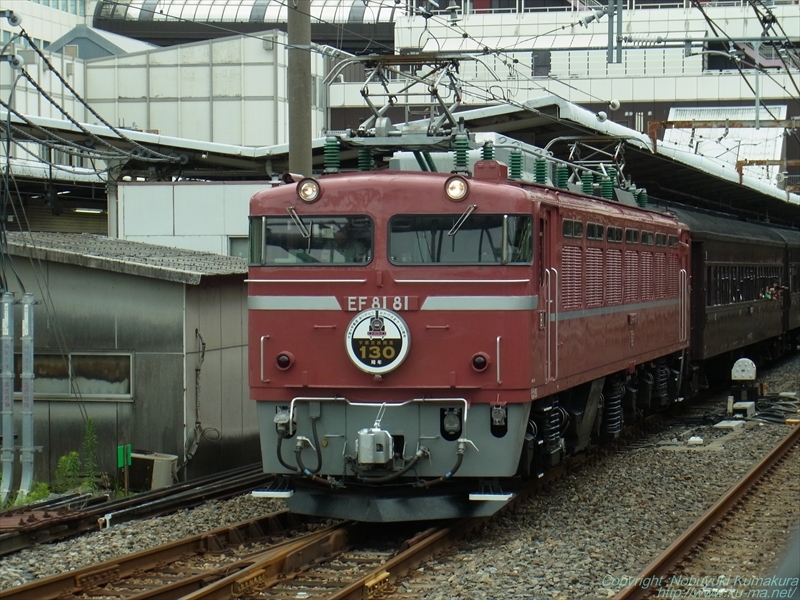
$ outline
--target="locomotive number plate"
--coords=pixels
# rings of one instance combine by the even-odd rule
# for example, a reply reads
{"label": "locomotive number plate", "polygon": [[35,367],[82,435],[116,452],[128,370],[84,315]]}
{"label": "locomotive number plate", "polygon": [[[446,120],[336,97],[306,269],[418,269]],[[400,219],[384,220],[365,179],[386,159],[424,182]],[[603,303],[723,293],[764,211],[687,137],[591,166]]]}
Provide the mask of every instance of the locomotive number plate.
{"label": "locomotive number plate", "polygon": [[354,364],[363,371],[378,375],[394,370],[403,362],[409,351],[410,338],[408,329],[402,318],[392,311],[379,308],[363,310],[354,317],[348,327],[345,337],[345,345],[347,353]]}
{"label": "locomotive number plate", "polygon": [[344,298],[343,305],[346,311],[355,312],[372,309],[380,309],[396,311],[414,311],[419,310],[419,298],[416,296],[349,296]]}

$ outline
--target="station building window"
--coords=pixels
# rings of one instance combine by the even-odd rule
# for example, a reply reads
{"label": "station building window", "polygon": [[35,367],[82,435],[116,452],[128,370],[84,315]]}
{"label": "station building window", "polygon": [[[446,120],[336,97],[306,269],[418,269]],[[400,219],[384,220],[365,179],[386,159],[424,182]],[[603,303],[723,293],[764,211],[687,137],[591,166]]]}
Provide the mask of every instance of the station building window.
{"label": "station building window", "polygon": [[[131,400],[133,396],[132,381],[132,363],[133,355],[129,353],[70,353],[65,355],[57,354],[35,354],[33,361],[33,389],[35,397],[75,398],[90,399],[95,398],[124,400]],[[22,391],[22,354],[15,354],[15,375],[14,390],[18,393]]]}

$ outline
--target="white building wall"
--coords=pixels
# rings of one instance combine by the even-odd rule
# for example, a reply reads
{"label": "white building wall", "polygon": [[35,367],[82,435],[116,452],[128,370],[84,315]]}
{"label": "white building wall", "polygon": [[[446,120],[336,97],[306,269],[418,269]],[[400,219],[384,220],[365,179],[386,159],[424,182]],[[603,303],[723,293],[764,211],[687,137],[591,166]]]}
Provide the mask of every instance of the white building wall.
{"label": "white building wall", "polygon": [[[67,33],[77,25],[86,23],[86,18],[53,8],[48,7],[26,0],[5,0],[2,5],[2,10],[12,10],[17,15],[22,17],[21,27],[25,29],[31,37],[49,42],[53,42]],[[8,31],[12,35],[19,32],[19,27],[11,27],[6,19],[0,19],[0,31]]]}
{"label": "white building wall", "polygon": [[[93,106],[112,123],[142,130],[155,130],[165,135],[234,145],[261,146],[288,142],[288,95],[286,87],[286,74],[288,59],[286,34],[272,30],[258,37],[240,36],[87,61],[87,92]],[[324,95],[319,93],[312,101],[312,135],[322,135],[326,111]],[[312,74],[320,90],[325,67],[323,56],[312,52]]]}
{"label": "white building wall", "polygon": [[[607,64],[607,16],[583,26],[578,23],[591,11],[551,10],[505,13],[459,14],[458,26],[452,26],[445,11],[435,18],[426,19],[421,16],[398,17],[395,32],[395,45],[398,51],[454,52],[475,51],[480,61],[462,60],[459,73],[470,83],[464,87],[464,106],[480,105],[506,98],[517,102],[551,93],[579,104],[603,102],[616,99],[622,102],[718,101],[753,98],[753,92],[738,71],[712,72],[702,70],[706,57],[701,55],[686,57],[680,41],[669,49],[653,41],[659,36],[670,39],[699,38],[712,34],[700,11],[688,6],[671,8],[627,10],[623,12],[623,35],[651,41],[623,51],[622,64]],[[762,27],[748,4],[719,6],[706,3],[704,10],[723,32],[733,38],[762,36]],[[793,90],[799,71],[769,70],[769,77],[760,76],[761,98],[778,99],[787,97],[786,89]],[[800,39],[800,8],[791,0],[779,0],[769,7],[780,25],[792,39]],[[360,83],[333,83],[329,101],[331,108],[363,106]],[[551,69],[548,77],[533,77],[532,72],[532,50],[551,50]],[[751,86],[755,76],[753,69],[744,68]]]}
{"label": "white building wall", "polygon": [[229,254],[229,238],[245,238],[248,234],[249,201],[254,193],[269,186],[269,182],[226,182],[222,183],[186,182],[121,183],[118,188],[118,238],[200,251]]}
{"label": "white building wall", "polygon": [[[65,119],[64,115],[48,97],[79,122],[94,122],[83,104],[62,83],[23,40],[17,39],[6,45],[4,41],[0,47],[5,47],[5,54],[20,54],[25,62],[24,67],[31,77],[44,91],[46,96],[41,94],[32,84],[23,78],[19,78],[20,71],[12,68],[8,62],[0,63],[0,96],[5,103],[9,101],[12,108],[26,115]],[[22,19],[20,27],[12,27],[5,18],[0,18],[0,29],[5,37],[13,37],[24,29],[41,49],[40,42],[52,42],[66,34],[77,25],[84,23],[84,18],[28,1],[11,0],[3,3],[2,10],[11,10]],[[83,61],[58,53],[42,51],[53,67],[82,98],[86,98]],[[28,153],[18,147],[12,151],[12,156],[24,159],[32,158]],[[39,144],[24,144],[25,148],[39,157]]]}

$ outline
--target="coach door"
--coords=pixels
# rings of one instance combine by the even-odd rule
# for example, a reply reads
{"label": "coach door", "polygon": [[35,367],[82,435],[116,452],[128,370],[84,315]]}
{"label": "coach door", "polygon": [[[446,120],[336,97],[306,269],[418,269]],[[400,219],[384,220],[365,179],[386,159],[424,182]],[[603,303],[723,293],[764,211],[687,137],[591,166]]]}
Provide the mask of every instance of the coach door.
{"label": "coach door", "polygon": [[538,253],[540,260],[539,264],[540,286],[539,302],[540,306],[540,329],[544,330],[546,343],[545,356],[545,383],[558,379],[558,306],[559,275],[555,260],[555,237],[552,229],[557,223],[555,211],[551,207],[541,206],[539,222]]}

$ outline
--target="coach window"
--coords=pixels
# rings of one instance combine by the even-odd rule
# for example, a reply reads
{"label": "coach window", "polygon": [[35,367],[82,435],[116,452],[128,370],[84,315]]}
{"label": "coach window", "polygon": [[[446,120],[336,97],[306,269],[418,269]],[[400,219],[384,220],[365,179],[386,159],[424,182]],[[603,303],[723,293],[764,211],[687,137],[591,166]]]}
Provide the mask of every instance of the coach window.
{"label": "coach window", "polygon": [[250,218],[250,263],[254,265],[269,265],[316,266],[334,264],[347,264],[362,265],[371,262],[374,236],[374,226],[370,217],[363,215],[341,216],[295,215],[285,217],[269,216]]}
{"label": "coach window", "polygon": [[666,234],[661,233],[657,233],[655,237],[656,246],[661,247],[667,247],[667,238]]}
{"label": "coach window", "polygon": [[678,239],[676,236],[670,235],[668,237],[668,247],[671,248],[677,248],[678,246]]}
{"label": "coach window", "polygon": [[641,231],[641,243],[644,245],[654,245],[654,236],[653,232],[645,231]]}
{"label": "coach window", "polygon": [[531,215],[473,214],[464,219],[458,214],[440,215],[397,215],[391,218],[389,225],[389,261],[395,264],[531,264],[533,259],[532,220]]}
{"label": "coach window", "polygon": [[639,240],[639,231],[635,229],[625,229],[625,240],[627,244],[638,244]]}

